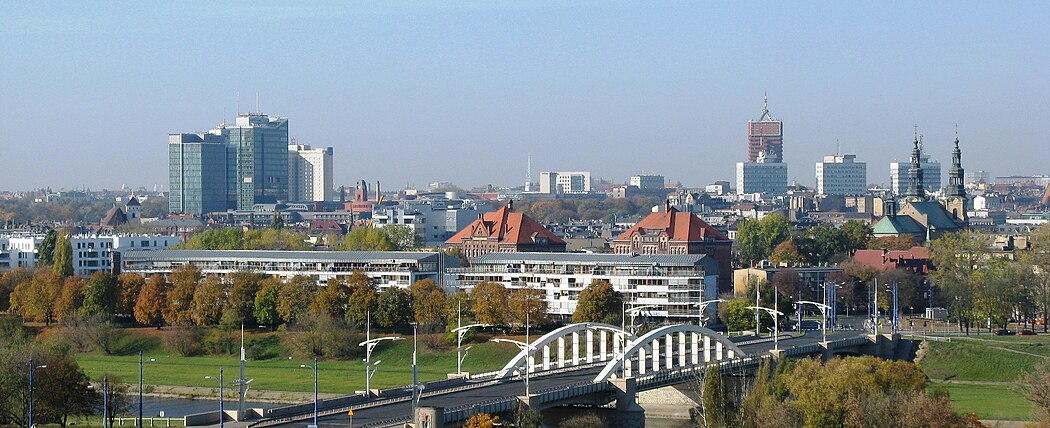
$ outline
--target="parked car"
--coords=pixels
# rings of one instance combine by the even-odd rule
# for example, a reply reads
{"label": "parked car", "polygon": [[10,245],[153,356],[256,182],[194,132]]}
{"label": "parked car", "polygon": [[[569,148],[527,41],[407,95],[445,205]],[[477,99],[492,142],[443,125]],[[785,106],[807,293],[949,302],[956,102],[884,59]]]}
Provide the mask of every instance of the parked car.
{"label": "parked car", "polygon": [[1031,330],[1025,329],[1018,332],[1017,331],[1017,335],[1026,335],[1024,336],[1032,335],[1036,335],[1036,332],[1035,332]]}
{"label": "parked car", "polygon": [[1016,333],[1012,331],[1005,329],[999,329],[994,331],[994,334],[998,336],[1013,335]]}

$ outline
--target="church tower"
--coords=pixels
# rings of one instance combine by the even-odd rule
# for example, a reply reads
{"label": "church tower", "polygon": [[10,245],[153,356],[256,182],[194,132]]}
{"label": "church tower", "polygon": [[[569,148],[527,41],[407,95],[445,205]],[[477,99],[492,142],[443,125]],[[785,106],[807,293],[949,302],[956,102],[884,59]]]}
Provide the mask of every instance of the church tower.
{"label": "church tower", "polygon": [[961,152],[959,146],[959,140],[957,134],[954,143],[954,148],[952,152],[952,165],[949,171],[949,183],[946,194],[945,205],[946,210],[950,213],[957,222],[964,224],[968,223],[967,210],[968,196],[967,198],[964,182],[964,169],[961,164]]}
{"label": "church tower", "polygon": [[926,194],[923,185],[924,178],[921,163],[921,147],[919,137],[916,135],[910,161],[910,167],[908,173],[908,187],[905,200],[913,202],[926,201]]}

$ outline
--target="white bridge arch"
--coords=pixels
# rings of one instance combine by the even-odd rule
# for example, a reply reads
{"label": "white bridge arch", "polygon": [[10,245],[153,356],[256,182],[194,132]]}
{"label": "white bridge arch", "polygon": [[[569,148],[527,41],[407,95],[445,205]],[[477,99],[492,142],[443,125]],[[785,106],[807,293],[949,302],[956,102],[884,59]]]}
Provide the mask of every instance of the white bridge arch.
{"label": "white bridge arch", "polygon": [[[503,379],[511,377],[524,371],[527,359],[533,369],[547,370],[611,360],[621,353],[621,348],[629,345],[635,337],[619,327],[602,323],[577,323],[564,326],[545,334],[531,343],[529,348],[524,348],[497,373],[496,379]],[[538,362],[536,354],[542,354]],[[567,348],[570,353],[566,355]],[[555,348],[553,353],[551,347]]]}
{"label": "white bridge arch", "polygon": [[621,375],[627,377],[644,374],[648,371],[657,371],[675,368],[691,367],[725,359],[731,359],[745,354],[739,347],[722,335],[710,329],[690,324],[678,324],[661,327],[651,331],[629,343],[625,351],[616,355],[595,378],[594,383],[615,378]]}

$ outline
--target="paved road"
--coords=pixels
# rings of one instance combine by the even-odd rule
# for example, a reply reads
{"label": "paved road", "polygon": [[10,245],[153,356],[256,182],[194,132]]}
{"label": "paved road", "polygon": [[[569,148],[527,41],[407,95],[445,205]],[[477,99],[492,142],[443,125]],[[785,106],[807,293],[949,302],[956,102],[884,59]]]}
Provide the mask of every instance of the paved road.
{"label": "paved road", "polygon": [[[494,398],[524,395],[524,382],[520,380],[511,380],[469,390],[453,392],[423,398],[420,402],[420,406],[431,406],[449,408],[486,402]],[[592,380],[602,368],[602,366],[532,378],[530,382],[530,390],[534,393],[544,390],[553,389]],[[409,417],[412,411],[410,401],[403,401],[373,408],[356,410],[353,420],[354,427],[399,417]],[[780,338],[779,343],[780,349],[807,345],[822,342],[821,332],[810,332],[806,336],[795,338]],[[321,417],[318,422],[322,428],[344,427],[348,425],[347,414]],[[764,353],[773,349],[774,345],[772,341],[741,345],[741,349],[748,353]],[[827,338],[830,341],[863,335],[863,332],[851,331],[828,332]],[[286,427],[306,425],[302,421],[281,425]]]}

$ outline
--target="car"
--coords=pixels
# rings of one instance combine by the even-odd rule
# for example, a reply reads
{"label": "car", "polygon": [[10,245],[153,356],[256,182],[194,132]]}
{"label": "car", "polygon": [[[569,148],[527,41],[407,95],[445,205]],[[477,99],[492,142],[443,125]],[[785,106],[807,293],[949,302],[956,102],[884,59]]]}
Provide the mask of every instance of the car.
{"label": "car", "polygon": [[1018,331],[1017,334],[1018,335],[1026,335],[1024,336],[1032,335],[1036,335],[1036,333],[1034,331],[1026,329]]}
{"label": "car", "polygon": [[821,323],[817,321],[807,320],[803,320],[801,323],[801,330],[812,331],[821,329]]}
{"label": "car", "polygon": [[1012,331],[1005,329],[999,329],[994,331],[994,334],[998,336],[1013,335],[1016,333]]}

